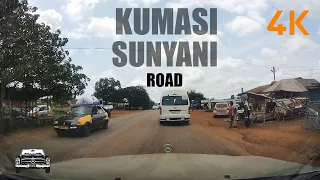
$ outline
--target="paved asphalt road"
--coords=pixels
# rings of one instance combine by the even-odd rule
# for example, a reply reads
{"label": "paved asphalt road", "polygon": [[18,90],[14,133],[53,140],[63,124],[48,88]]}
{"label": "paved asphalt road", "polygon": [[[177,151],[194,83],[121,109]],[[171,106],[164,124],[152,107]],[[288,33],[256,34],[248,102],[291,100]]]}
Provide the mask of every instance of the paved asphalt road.
{"label": "paved asphalt road", "polygon": [[[42,135],[36,139],[27,138],[19,144],[13,144],[8,147],[1,147],[1,151],[7,157],[1,162],[9,161],[13,161],[16,155],[18,155],[22,148],[42,148],[51,157],[52,163],[78,158],[89,157],[106,157],[122,155],[165,153],[164,149],[164,145],[168,143],[172,145],[172,153],[185,153],[208,154],[214,154],[237,155],[231,148],[219,141],[219,137],[210,136],[202,131],[200,125],[192,122],[188,125],[176,124],[160,125],[159,120],[159,111],[155,111],[149,110],[110,119],[108,130],[101,129],[93,132],[91,136],[87,137],[67,136],[69,137],[58,137],[53,128],[49,127],[47,131],[44,131]],[[12,169],[8,167],[6,169]]]}

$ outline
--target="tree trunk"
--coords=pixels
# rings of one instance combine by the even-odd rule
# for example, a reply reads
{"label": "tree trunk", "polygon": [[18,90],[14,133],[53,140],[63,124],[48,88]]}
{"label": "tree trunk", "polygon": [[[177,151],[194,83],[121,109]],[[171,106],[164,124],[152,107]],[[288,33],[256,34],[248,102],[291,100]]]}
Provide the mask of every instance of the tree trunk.
{"label": "tree trunk", "polygon": [[3,112],[4,110],[3,105],[3,101],[5,94],[5,84],[2,80],[0,90],[0,114],[1,112],[0,117],[0,132],[1,138],[2,140],[2,136],[4,132],[4,124],[5,126],[4,120],[4,116],[3,118],[4,114]]}

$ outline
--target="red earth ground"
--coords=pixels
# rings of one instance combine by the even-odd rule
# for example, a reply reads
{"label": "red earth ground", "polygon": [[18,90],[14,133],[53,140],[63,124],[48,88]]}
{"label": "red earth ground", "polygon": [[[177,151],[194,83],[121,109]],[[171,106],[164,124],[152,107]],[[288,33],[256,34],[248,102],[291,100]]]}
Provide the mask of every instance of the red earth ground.
{"label": "red earth ground", "polygon": [[230,129],[228,122],[225,122],[226,118],[213,118],[211,112],[197,111],[191,113],[192,124],[201,124],[204,132],[210,134],[219,136],[219,140],[236,148],[245,155],[254,155],[261,156],[306,164],[311,164],[315,166],[320,166],[320,132],[314,132],[304,129],[304,119],[289,120],[284,122],[275,121],[267,123],[264,125],[255,124],[248,128],[245,128],[243,123],[239,122],[239,129]]}

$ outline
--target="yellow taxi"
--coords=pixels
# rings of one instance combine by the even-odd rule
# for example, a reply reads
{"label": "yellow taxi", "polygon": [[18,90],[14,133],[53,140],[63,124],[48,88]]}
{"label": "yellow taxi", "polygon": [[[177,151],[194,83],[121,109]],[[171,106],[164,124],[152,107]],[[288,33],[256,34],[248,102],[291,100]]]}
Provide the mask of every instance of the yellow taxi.
{"label": "yellow taxi", "polygon": [[106,129],[108,128],[109,118],[108,114],[106,110],[106,109],[99,105],[82,105],[78,106],[75,106],[70,109],[64,116],[57,118],[54,122],[54,129],[57,133],[60,136],[64,134],[69,132],[82,134],[84,136],[88,136],[91,134],[92,130],[101,128]]}

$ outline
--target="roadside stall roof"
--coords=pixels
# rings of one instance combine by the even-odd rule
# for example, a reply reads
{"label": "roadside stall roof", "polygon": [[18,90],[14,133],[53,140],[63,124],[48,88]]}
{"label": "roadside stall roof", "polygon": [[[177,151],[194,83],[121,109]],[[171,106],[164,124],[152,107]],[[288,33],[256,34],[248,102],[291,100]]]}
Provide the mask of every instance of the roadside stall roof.
{"label": "roadside stall roof", "polygon": [[269,92],[277,92],[281,91],[292,92],[307,92],[308,90],[301,84],[296,80],[294,79],[283,79],[285,80],[281,80],[275,83],[274,84],[263,91],[264,93]]}
{"label": "roadside stall roof", "polygon": [[250,95],[263,97],[268,99],[272,99],[272,98],[268,96],[263,94],[259,94],[250,92],[245,92],[242,94],[245,94]]}
{"label": "roadside stall roof", "polygon": [[10,87],[5,89],[5,98],[3,98],[7,100],[18,101],[33,101],[45,96],[50,96],[51,94],[50,92],[40,89],[35,88],[31,89],[27,89],[21,88],[23,89]]}

